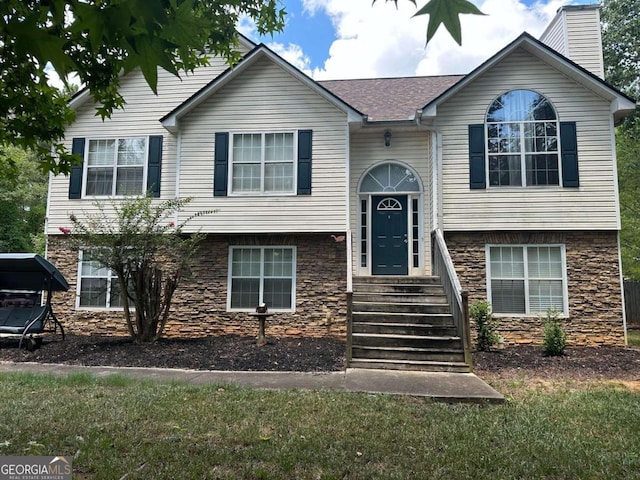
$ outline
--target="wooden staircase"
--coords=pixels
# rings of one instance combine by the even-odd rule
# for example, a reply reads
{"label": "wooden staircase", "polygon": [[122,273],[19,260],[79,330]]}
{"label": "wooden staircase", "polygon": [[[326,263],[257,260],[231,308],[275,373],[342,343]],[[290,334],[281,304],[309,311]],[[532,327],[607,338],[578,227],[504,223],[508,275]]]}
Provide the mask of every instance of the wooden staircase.
{"label": "wooden staircase", "polygon": [[349,368],[360,368],[460,372],[470,372],[470,366],[465,361],[463,341],[457,334],[447,298],[439,277],[405,277],[375,276],[375,277],[354,277],[351,315]]}

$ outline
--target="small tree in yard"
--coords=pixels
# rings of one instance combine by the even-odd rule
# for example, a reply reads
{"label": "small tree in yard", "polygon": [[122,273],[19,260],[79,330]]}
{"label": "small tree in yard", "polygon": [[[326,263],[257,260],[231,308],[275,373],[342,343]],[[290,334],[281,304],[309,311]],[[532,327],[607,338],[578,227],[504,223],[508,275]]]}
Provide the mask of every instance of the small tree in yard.
{"label": "small tree in yard", "polygon": [[[182,229],[193,216],[177,226],[173,221],[174,215],[188,203],[191,199],[177,199],[155,202],[149,197],[131,197],[123,200],[113,201],[106,205],[100,202],[93,203],[99,211],[92,214],[85,214],[83,220],[72,214],[73,233],[71,237],[76,248],[90,249],[92,259],[113,272],[118,278],[125,318],[130,335],[137,343],[152,342],[160,338],[167,321],[173,295],[180,281],[190,270],[190,263],[202,238],[201,234],[183,235]],[[200,212],[197,216],[208,212]]]}
{"label": "small tree in yard", "polygon": [[476,301],[470,305],[469,309],[470,317],[474,320],[476,332],[476,347],[478,351],[490,351],[491,349],[498,341],[499,336],[496,332],[497,328],[497,324],[492,315],[491,305],[486,301]]}
{"label": "small tree in yard", "polygon": [[560,314],[556,309],[551,308],[547,310],[546,318],[543,319],[543,347],[545,355],[554,356],[560,356],[564,354],[566,346],[567,335],[560,318]]}

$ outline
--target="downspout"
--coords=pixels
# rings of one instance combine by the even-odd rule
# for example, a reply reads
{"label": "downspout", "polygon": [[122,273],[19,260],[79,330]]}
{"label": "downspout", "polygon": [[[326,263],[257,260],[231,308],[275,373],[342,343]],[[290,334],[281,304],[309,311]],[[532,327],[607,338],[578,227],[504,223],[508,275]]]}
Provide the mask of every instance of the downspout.
{"label": "downspout", "polygon": [[622,317],[623,325],[624,341],[625,345],[628,345],[627,318],[626,320],[625,294],[624,289],[624,279],[622,271],[621,243],[620,240],[620,231],[618,231],[617,234],[618,259],[619,265],[619,272],[621,292],[622,308]]}
{"label": "downspout", "polygon": [[353,292],[353,256],[352,233],[351,226],[350,203],[350,135],[348,121],[345,127],[346,131],[346,149],[345,156],[346,160],[345,191],[346,200],[345,205],[346,232],[347,266],[347,293],[349,294]]}
{"label": "downspout", "polygon": [[351,364],[352,354],[352,315],[353,293],[353,252],[351,224],[350,205],[350,132],[348,120],[345,127],[345,136],[346,140],[345,151],[345,157],[346,161],[345,170],[345,196],[346,200],[345,205],[346,234],[347,274],[347,285],[346,300],[347,305],[346,320],[347,328],[346,363],[348,368]]}
{"label": "downspout", "polygon": [[612,162],[616,209],[617,219],[617,237],[618,259],[619,277],[621,291],[622,311],[622,318],[624,338],[624,342],[627,346],[628,344],[627,324],[624,285],[624,278],[622,268],[621,243],[620,239],[621,233],[621,217],[620,208],[619,189],[617,165],[617,154],[615,134],[615,123],[612,115],[610,122],[610,140],[612,147]]}
{"label": "downspout", "polygon": [[[176,163],[175,186],[175,198],[178,199],[180,198],[180,183],[181,161],[181,151],[182,135],[182,131],[178,129],[178,133],[176,145]],[[179,225],[179,212],[180,211],[176,210],[174,219],[175,225]]]}
{"label": "downspout", "polygon": [[[417,109],[414,118],[415,123],[419,130],[431,132],[431,145],[432,153],[430,194],[431,198],[430,227],[432,227],[426,237],[425,241],[431,241],[431,233],[436,230],[442,228],[442,217],[443,213],[442,196],[442,134],[436,127],[427,126],[422,123],[422,109]],[[430,246],[430,251],[434,247]]]}

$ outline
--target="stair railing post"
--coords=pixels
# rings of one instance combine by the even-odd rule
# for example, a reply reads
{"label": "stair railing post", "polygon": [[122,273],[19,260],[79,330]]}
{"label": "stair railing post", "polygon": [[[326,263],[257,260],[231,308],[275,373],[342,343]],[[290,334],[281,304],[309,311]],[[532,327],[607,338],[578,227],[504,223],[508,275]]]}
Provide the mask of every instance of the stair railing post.
{"label": "stair railing post", "polygon": [[471,335],[470,328],[469,305],[469,292],[463,289],[460,293],[462,302],[463,324],[463,336],[465,360],[469,366],[472,371],[473,369],[471,350]]}
{"label": "stair railing post", "polygon": [[350,368],[352,357],[352,322],[353,300],[353,292],[347,292],[347,343],[346,362],[346,366]]}

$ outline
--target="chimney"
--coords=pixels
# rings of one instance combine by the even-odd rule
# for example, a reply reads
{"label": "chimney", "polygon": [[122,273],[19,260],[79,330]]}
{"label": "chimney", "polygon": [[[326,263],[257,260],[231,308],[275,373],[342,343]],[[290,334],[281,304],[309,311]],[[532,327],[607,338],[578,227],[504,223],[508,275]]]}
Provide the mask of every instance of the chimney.
{"label": "chimney", "polygon": [[604,79],[604,69],[600,21],[599,4],[589,5],[570,5],[559,8],[554,18],[540,37],[541,41],[561,54],[600,78]]}

